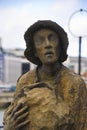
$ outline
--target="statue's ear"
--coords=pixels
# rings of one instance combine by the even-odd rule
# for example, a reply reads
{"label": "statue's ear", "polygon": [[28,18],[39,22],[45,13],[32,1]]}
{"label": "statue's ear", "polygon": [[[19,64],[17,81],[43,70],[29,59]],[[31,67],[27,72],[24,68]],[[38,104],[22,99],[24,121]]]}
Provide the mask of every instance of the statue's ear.
{"label": "statue's ear", "polygon": [[34,40],[33,43],[33,48],[32,46],[33,50],[33,53],[35,57],[39,57],[38,56],[35,45],[34,44]]}
{"label": "statue's ear", "polygon": [[38,57],[38,55],[35,49],[34,53],[35,57]]}

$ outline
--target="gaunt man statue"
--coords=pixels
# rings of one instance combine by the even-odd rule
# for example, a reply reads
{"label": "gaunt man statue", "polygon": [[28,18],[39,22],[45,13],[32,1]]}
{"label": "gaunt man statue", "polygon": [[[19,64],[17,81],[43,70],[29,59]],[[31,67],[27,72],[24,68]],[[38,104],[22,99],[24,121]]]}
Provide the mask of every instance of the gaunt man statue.
{"label": "gaunt man statue", "polygon": [[38,21],[29,27],[27,31],[25,33],[24,38],[26,42],[26,48],[24,53],[26,58],[31,62],[37,65],[37,67],[33,70],[31,70],[20,77],[17,83],[17,87],[15,93],[14,98],[11,104],[6,110],[4,114],[4,121],[3,119],[4,126],[4,130],[87,130],[87,91],[83,79],[78,75],[66,67],[62,64],[67,58],[67,54],[68,40],[66,32],[55,22],[48,20],[41,20],[43,21]]}

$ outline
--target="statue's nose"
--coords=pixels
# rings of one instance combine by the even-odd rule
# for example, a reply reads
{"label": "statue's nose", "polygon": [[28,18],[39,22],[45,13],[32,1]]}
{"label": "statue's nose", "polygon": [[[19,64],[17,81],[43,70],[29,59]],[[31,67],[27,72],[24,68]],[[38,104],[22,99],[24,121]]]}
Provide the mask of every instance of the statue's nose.
{"label": "statue's nose", "polygon": [[49,40],[47,39],[46,38],[45,44],[45,48],[51,48],[51,44]]}

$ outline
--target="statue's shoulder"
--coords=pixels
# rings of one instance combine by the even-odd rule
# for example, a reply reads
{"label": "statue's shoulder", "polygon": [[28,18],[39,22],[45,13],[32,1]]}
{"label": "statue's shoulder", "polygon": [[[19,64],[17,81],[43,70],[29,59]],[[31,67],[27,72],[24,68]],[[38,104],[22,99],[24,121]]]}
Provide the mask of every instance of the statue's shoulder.
{"label": "statue's shoulder", "polygon": [[19,77],[18,81],[19,83],[19,80],[24,80],[22,79],[26,80],[28,79],[29,80],[30,78],[34,78],[34,77],[36,74],[36,68],[34,69],[29,71]]}
{"label": "statue's shoulder", "polygon": [[36,78],[36,68],[32,70],[31,70],[19,77],[18,81],[17,82],[17,87],[21,86],[21,87],[26,85],[33,84]]}
{"label": "statue's shoulder", "polygon": [[69,82],[69,84],[73,84],[76,85],[77,83],[78,86],[84,84],[84,81],[81,76],[76,73],[68,68],[64,66],[63,67],[62,72],[62,76],[60,76],[64,78],[66,82]]}

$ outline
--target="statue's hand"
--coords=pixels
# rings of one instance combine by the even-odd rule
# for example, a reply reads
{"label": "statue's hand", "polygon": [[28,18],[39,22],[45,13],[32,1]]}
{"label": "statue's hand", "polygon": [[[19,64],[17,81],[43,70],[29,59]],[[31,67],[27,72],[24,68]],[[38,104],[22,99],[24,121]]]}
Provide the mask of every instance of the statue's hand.
{"label": "statue's hand", "polygon": [[21,99],[20,99],[16,105],[15,104],[15,108],[14,106],[10,106],[12,107],[10,108],[6,111],[6,115],[3,117],[7,119],[6,120],[4,119],[5,120],[4,129],[5,130],[17,130],[22,127],[28,124],[29,122],[27,116],[28,118],[28,105],[26,103],[26,101],[25,101]]}

